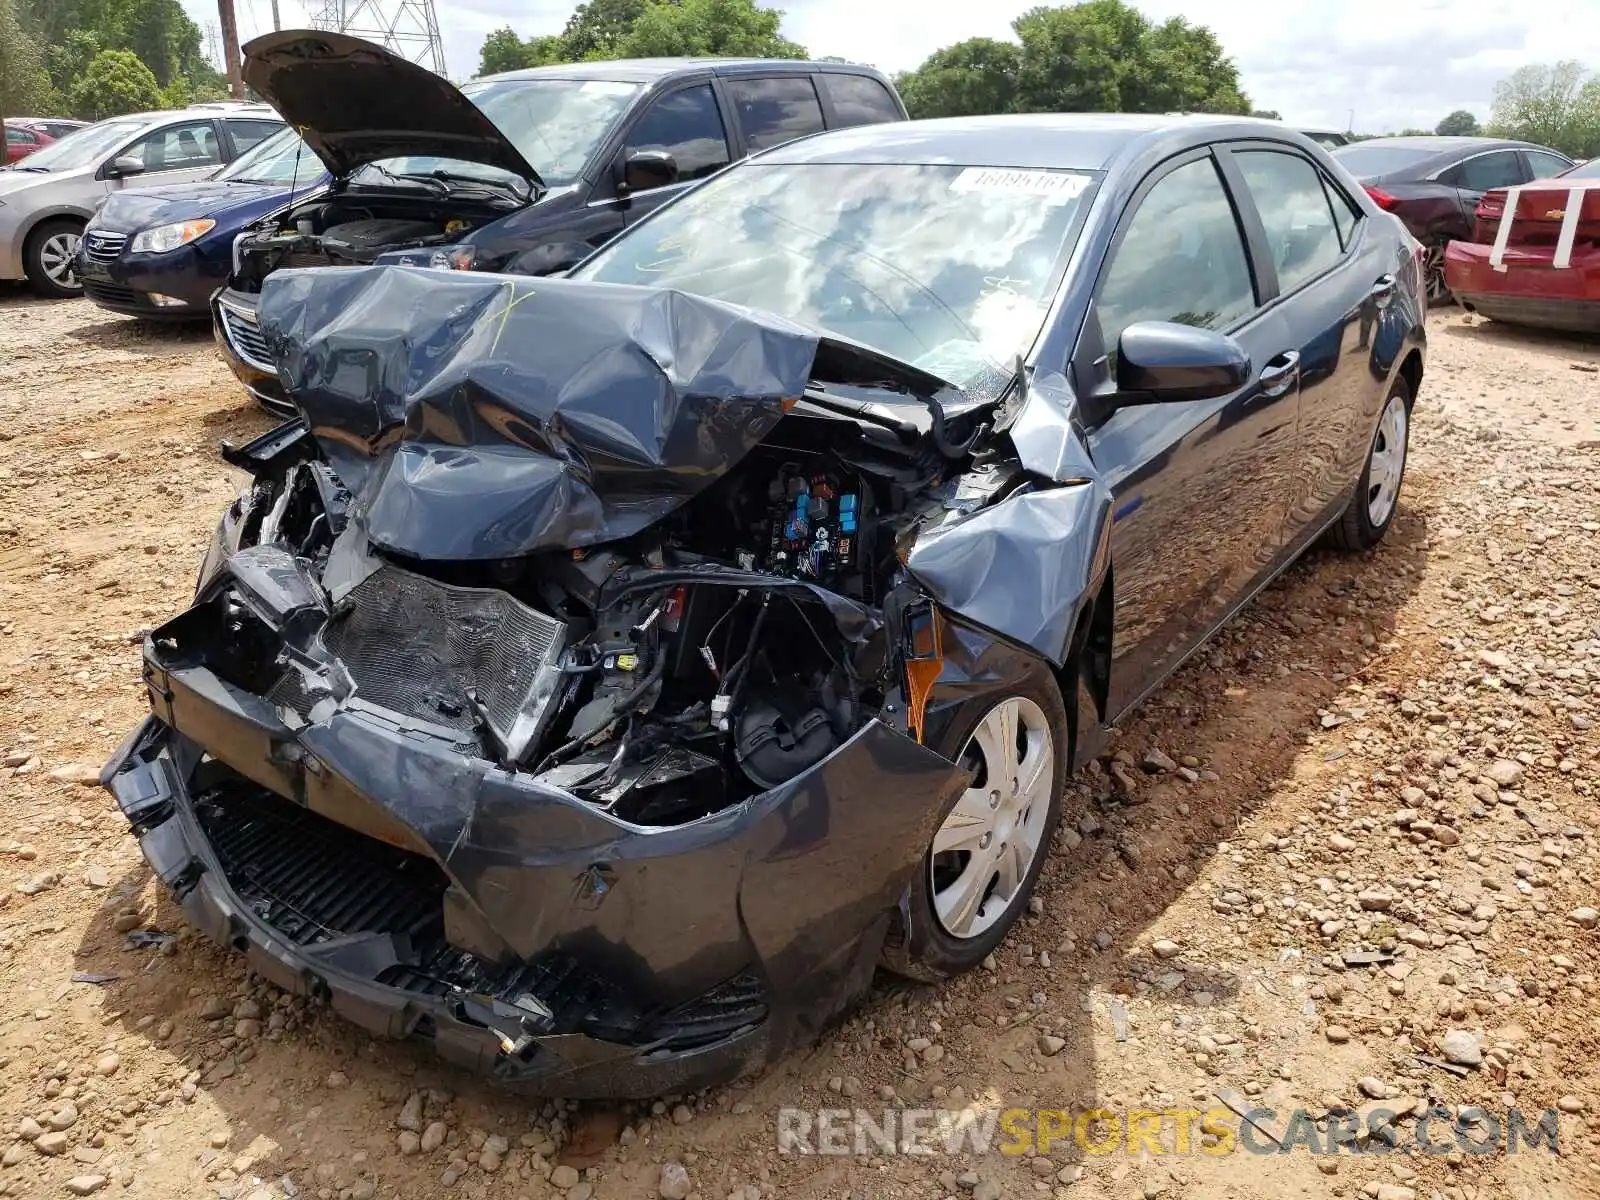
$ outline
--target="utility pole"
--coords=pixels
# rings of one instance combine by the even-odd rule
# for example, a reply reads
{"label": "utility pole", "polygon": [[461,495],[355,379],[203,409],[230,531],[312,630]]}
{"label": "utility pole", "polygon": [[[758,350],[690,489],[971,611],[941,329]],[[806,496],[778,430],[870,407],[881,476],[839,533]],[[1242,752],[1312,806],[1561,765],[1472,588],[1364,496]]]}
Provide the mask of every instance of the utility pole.
{"label": "utility pole", "polygon": [[218,0],[218,8],[226,70],[229,82],[230,94],[236,99],[244,99],[244,85],[242,77],[238,34],[233,0]]}
{"label": "utility pole", "polygon": [[271,0],[271,5],[272,23],[274,31],[280,31],[282,27],[280,17],[279,0]]}

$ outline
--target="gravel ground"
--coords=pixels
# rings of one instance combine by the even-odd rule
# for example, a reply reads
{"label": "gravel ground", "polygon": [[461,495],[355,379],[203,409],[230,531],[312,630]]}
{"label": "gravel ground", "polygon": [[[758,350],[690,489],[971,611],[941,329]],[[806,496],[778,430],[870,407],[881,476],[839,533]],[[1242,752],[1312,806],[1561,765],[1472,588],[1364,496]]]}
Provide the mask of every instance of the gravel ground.
{"label": "gravel ground", "polygon": [[[0,1195],[174,1197],[706,1197],[1202,1198],[1365,1197],[1381,1200],[1557,1200],[1600,1195],[1596,761],[1600,690],[1600,373],[1600,346],[1510,332],[1453,313],[1436,320],[1399,518],[1384,548],[1362,560],[1315,552],[1270,590],[1136,715],[1109,769],[1076,785],[1037,903],[985,970],[938,990],[886,984],[826,1041],[745,1085],[641,1108],[532,1106],[438,1065],[421,1049],[370,1041],[330,1014],[278,994],[182,926],[92,775],[144,710],[136,644],[142,629],[183,607],[212,524],[239,483],[212,453],[217,439],[265,429],[200,333],[151,330],[79,302],[51,305],[0,292],[0,759],[7,818],[0,843]],[[1174,1128],[1135,1152],[1087,1153],[1068,1138],[1042,1155],[798,1156],[777,1151],[778,1108],[1209,1109],[1221,1096],[1277,1112],[1255,1143],[1296,1142],[1286,1154],[1223,1153],[1230,1137]],[[1402,1151],[1432,1104],[1431,1140],[1451,1153],[1328,1154],[1325,1134],[1290,1114],[1389,1108]],[[1478,1132],[1511,1109],[1559,1111],[1561,1151],[1462,1153],[1453,1140],[1452,1117]],[[175,932],[167,946],[136,948],[128,930]],[[1345,966],[1342,954],[1386,950],[1377,963]]]}

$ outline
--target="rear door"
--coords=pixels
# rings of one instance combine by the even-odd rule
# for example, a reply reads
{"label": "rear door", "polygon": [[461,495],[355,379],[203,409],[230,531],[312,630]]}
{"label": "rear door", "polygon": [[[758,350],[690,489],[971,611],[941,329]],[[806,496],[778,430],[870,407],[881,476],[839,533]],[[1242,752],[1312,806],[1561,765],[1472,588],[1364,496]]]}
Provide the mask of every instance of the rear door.
{"label": "rear door", "polygon": [[[1208,148],[1171,159],[1144,181],[1120,224],[1096,284],[1094,299],[1072,362],[1085,407],[1090,449],[1115,497],[1112,554],[1116,590],[1112,714],[1121,714],[1152,688],[1248,595],[1252,586],[1281,556],[1297,472],[1296,426],[1299,400],[1299,351],[1279,308],[1265,307],[1252,271],[1247,229],[1216,159]],[[1173,321],[1226,332],[1241,342],[1254,367],[1250,383],[1237,392],[1211,400],[1097,410],[1096,398],[1114,389],[1116,344],[1123,328],[1138,321]]]}
{"label": "rear door", "polygon": [[1515,147],[1480,153],[1467,158],[1441,175],[1440,181],[1449,184],[1455,188],[1460,201],[1464,221],[1470,229],[1477,206],[1489,189],[1516,186],[1529,180],[1530,170],[1521,153]]}
{"label": "rear door", "polygon": [[1241,142],[1228,145],[1227,154],[1244,186],[1241,203],[1259,219],[1268,261],[1258,274],[1269,290],[1265,299],[1280,316],[1300,363],[1300,391],[1296,462],[1287,531],[1291,543],[1318,531],[1346,502],[1364,466],[1366,451],[1404,333],[1403,305],[1398,307],[1393,240],[1369,226],[1362,209],[1309,157],[1283,144]]}

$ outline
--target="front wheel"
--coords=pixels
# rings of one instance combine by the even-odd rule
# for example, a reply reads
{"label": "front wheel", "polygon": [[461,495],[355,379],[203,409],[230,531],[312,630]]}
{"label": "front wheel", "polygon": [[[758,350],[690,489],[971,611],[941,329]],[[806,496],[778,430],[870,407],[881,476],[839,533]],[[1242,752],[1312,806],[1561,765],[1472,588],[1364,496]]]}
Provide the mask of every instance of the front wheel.
{"label": "front wheel", "polygon": [[1380,416],[1358,484],[1349,506],[1330,531],[1331,540],[1341,549],[1352,551],[1368,550],[1382,540],[1394,518],[1407,462],[1410,414],[1412,397],[1409,383],[1401,376],[1395,380]]}
{"label": "front wheel", "polygon": [[1000,694],[969,701],[951,723],[936,749],[971,771],[971,782],[942,819],[911,888],[907,908],[884,946],[883,965],[894,972],[925,981],[943,980],[976,966],[998,946],[1023,909],[1045,862],[1058,820],[1070,754],[1067,713],[1055,679],[1043,667]]}
{"label": "front wheel", "polygon": [[75,298],[82,295],[83,287],[77,273],[77,255],[83,227],[81,223],[67,218],[43,222],[31,233],[24,247],[24,269],[31,287],[40,296],[53,299]]}

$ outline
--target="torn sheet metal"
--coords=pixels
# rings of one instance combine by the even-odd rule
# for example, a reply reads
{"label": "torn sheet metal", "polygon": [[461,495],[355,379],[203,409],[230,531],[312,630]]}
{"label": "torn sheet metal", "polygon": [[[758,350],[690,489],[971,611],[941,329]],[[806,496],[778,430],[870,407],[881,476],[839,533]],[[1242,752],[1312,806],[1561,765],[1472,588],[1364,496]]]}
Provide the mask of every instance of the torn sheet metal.
{"label": "torn sheet metal", "polygon": [[374,545],[420,558],[481,560],[518,556],[542,549],[581,547],[630,536],[664,517],[725,473],[766,436],[805,389],[818,346],[817,334],[781,318],[674,291],[569,281],[375,267],[275,272],[264,285],[260,321],[287,387],[340,480],[356,498],[353,513]]}
{"label": "torn sheet metal", "polygon": [[963,519],[923,533],[912,548],[906,563],[911,573],[942,605],[978,624],[1026,646],[1059,666],[1065,662],[1078,617],[1104,575],[1109,556],[1112,497],[1102,483],[1091,482],[1014,495]]}

